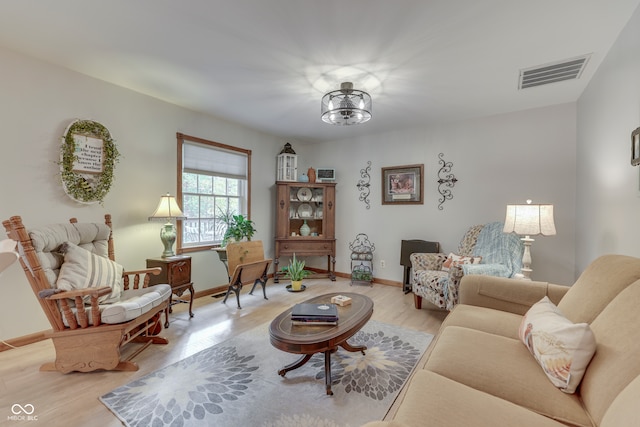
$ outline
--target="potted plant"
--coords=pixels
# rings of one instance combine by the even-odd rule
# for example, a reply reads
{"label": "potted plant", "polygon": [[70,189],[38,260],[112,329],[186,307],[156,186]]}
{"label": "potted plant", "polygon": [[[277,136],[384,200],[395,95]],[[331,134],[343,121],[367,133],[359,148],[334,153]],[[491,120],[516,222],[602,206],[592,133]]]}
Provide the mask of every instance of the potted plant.
{"label": "potted plant", "polygon": [[282,269],[285,274],[285,276],[291,280],[291,291],[300,291],[302,288],[302,280],[307,277],[314,273],[310,271],[305,269],[305,260],[297,260],[295,253],[294,253],[292,258],[289,260],[289,264]]}
{"label": "potted plant", "polygon": [[225,232],[223,237],[222,246],[224,247],[229,241],[241,241],[245,238],[250,241],[256,230],[255,230],[253,221],[246,218],[241,214],[235,214],[227,212],[220,215],[218,217],[226,226]]}

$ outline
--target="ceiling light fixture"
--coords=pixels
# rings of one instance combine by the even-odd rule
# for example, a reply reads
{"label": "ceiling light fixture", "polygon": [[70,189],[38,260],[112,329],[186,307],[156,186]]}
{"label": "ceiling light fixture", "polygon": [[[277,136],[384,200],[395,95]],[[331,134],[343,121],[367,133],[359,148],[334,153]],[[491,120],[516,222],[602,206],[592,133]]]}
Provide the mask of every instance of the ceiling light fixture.
{"label": "ceiling light fixture", "polygon": [[326,123],[337,125],[353,125],[367,122],[371,119],[372,103],[371,96],[366,92],[359,90],[353,88],[353,83],[349,82],[343,82],[339,90],[332,91],[325,94],[322,99],[321,108],[321,118]]}

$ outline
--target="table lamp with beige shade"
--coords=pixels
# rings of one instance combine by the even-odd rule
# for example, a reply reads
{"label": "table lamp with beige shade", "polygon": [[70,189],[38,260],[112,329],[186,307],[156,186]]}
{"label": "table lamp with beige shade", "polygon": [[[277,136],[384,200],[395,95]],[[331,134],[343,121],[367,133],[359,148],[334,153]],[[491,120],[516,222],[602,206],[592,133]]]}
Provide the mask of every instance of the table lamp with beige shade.
{"label": "table lamp with beige shade", "polygon": [[521,272],[525,279],[530,280],[532,271],[531,266],[532,261],[530,247],[534,240],[531,236],[539,235],[548,236],[555,235],[556,231],[553,212],[553,205],[549,204],[532,204],[532,200],[527,200],[527,204],[513,205],[507,205],[505,223],[503,231],[506,233],[515,233],[524,237],[520,238],[524,243],[524,252],[522,261],[523,265]]}
{"label": "table lamp with beige shade", "polygon": [[160,234],[161,240],[164,246],[164,250],[161,257],[165,258],[175,256],[173,248],[176,238],[175,220],[180,219],[184,220],[186,217],[180,208],[175,198],[168,193],[162,197],[155,211],[149,218],[150,221],[156,220],[167,221],[161,230]]}

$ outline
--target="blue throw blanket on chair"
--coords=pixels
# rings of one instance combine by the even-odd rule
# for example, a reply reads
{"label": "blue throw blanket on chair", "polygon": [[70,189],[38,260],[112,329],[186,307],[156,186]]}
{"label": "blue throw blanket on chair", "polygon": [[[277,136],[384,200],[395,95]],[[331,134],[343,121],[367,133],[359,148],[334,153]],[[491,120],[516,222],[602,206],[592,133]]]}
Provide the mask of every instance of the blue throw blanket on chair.
{"label": "blue throw blanket on chair", "polygon": [[475,274],[505,277],[511,277],[520,271],[522,267],[522,258],[524,250],[523,242],[516,234],[508,234],[503,232],[504,223],[500,222],[493,222],[485,225],[480,232],[475,246],[473,252],[473,256],[482,256],[482,260],[480,264],[468,264],[462,265],[464,274]]}

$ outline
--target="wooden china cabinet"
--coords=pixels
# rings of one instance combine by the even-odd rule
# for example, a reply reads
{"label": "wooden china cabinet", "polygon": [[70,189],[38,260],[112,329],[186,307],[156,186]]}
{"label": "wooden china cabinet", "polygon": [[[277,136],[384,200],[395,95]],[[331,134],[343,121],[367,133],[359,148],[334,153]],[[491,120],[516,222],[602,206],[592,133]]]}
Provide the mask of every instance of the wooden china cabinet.
{"label": "wooden china cabinet", "polygon": [[335,282],[335,252],[336,248],[335,229],[335,189],[336,183],[316,183],[276,181],[277,186],[275,256],[275,272],[274,281],[278,284],[280,275],[279,260],[281,256],[291,256],[295,253],[296,257],[313,256],[327,256],[327,275],[315,275],[310,277],[328,277]]}

